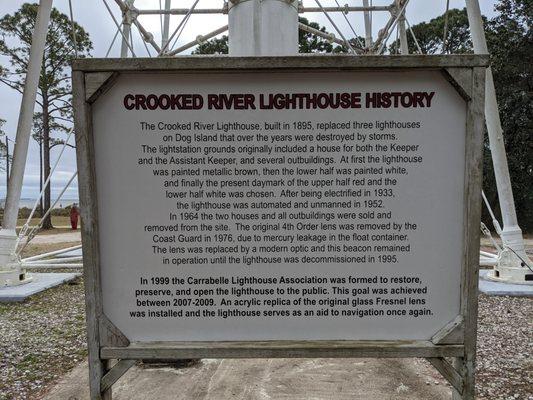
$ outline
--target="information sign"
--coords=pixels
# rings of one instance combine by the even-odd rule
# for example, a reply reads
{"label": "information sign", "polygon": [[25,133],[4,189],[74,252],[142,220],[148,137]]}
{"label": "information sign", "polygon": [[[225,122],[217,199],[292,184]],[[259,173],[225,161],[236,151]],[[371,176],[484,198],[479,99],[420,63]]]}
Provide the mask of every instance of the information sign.
{"label": "information sign", "polygon": [[[352,343],[353,354],[365,343],[399,346],[411,343],[414,350],[437,351],[465,348],[470,291],[476,287],[474,265],[478,237],[482,124],[483,57],[308,57],[243,59],[216,58],[128,61],[80,60],[74,67],[77,77],[77,120],[80,191],[88,301],[96,297],[93,317],[101,317],[97,335],[102,335],[102,324],[125,344],[123,351],[150,350],[149,343],[175,343],[175,349],[186,350],[191,342],[209,343],[242,342],[253,348],[255,343],[283,343],[289,350],[297,342],[316,349],[316,343]],[[169,353],[152,347],[152,358]]]}

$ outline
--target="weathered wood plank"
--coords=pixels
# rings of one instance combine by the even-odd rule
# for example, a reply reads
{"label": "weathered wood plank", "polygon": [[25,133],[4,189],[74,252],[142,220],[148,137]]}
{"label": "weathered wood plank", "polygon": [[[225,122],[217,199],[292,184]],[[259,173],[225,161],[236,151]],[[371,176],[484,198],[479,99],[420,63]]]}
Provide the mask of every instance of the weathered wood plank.
{"label": "weathered wood plank", "polygon": [[464,218],[465,224],[464,233],[463,264],[461,294],[461,311],[464,322],[464,334],[465,356],[456,360],[455,368],[462,374],[464,381],[464,389],[462,395],[454,390],[453,399],[474,400],[475,396],[475,368],[477,329],[478,300],[479,260],[479,244],[481,209],[481,199],[484,127],[485,68],[473,68],[472,99],[468,104],[467,119],[467,132],[465,154],[466,163],[465,170],[465,205]]}
{"label": "weathered wood plank", "polygon": [[472,94],[472,68],[460,68],[454,67],[452,68],[447,68],[443,69],[444,76],[456,89],[463,98],[468,101],[471,100]]}
{"label": "weathered wood plank", "polygon": [[464,394],[466,397],[466,392],[464,386],[466,382],[467,378],[466,374],[466,370],[464,367],[464,357],[458,357],[453,359],[453,363],[454,369],[456,369],[461,376],[463,380],[463,391],[461,392],[457,391],[453,386],[452,389],[452,400],[462,400]]}
{"label": "weathered wood plank", "polygon": [[443,358],[426,358],[441,374],[453,387],[458,394],[462,394],[464,389],[464,382],[463,378],[459,373],[448,361]]}
{"label": "weathered wood plank", "polygon": [[102,296],[100,283],[97,208],[95,193],[96,189],[94,167],[94,154],[92,138],[92,123],[90,106],[85,100],[85,84],[84,73],[74,70],[72,75],[73,89],[73,100],[74,118],[76,129],[76,142],[80,206],[84,272],[86,315],[88,347],[90,396],[92,400],[111,400],[110,392],[106,393],[100,390],[100,381],[105,372],[106,368],[99,355],[101,339],[99,321],[102,314]]}
{"label": "weathered wood plank", "polygon": [[194,358],[334,358],[365,357],[445,357],[460,356],[464,354],[464,347],[460,345],[435,346],[430,341],[401,341],[395,342],[369,341],[272,341],[248,342],[165,342],[133,343],[127,347],[102,347],[100,356],[105,359],[117,358],[122,359],[159,359],[164,358],[171,359]]}
{"label": "weathered wood plank", "polygon": [[433,69],[457,67],[472,67],[487,66],[489,61],[488,56],[482,55],[442,55],[373,56],[357,56],[341,54],[335,55],[311,54],[293,56],[271,57],[231,57],[222,55],[212,56],[183,56],[168,58],[157,58],[103,59],[91,58],[75,60],[72,66],[73,70],[90,72],[109,71],[133,71],[137,72],[150,71],[164,71],[177,70],[194,72],[219,70],[223,69],[228,72],[246,69],[251,70],[270,70],[274,69],[289,70],[293,69],[300,70],[332,69],[339,70],[390,68],[394,69],[403,68]]}
{"label": "weathered wood plank", "polygon": [[112,385],[126,372],[136,363],[136,360],[119,360],[103,377],[101,381],[101,390],[104,391],[111,389]]}
{"label": "weathered wood plank", "polygon": [[104,313],[100,317],[100,330],[101,346],[120,346],[124,347],[129,345],[130,343],[129,339],[110,321]]}
{"label": "weathered wood plank", "polygon": [[118,72],[92,72],[85,75],[85,100],[89,103],[93,103],[97,98],[108,90],[113,84],[119,75]]}
{"label": "weathered wood plank", "polygon": [[441,329],[430,339],[433,344],[459,344],[464,342],[464,331],[463,318],[461,314],[451,321]]}
{"label": "weathered wood plank", "polygon": [[85,75],[85,101],[90,102],[91,97],[104,85],[107,80],[111,78],[115,74],[112,72],[92,72]]}
{"label": "weathered wood plank", "polygon": [[98,231],[94,221],[96,217],[94,202],[91,191],[95,189],[90,172],[91,164],[90,150],[91,144],[89,133],[91,126],[91,112],[85,100],[85,81],[83,72],[73,71],[72,77],[73,85],[73,104],[75,125],[77,132],[76,136],[77,162],[79,173],[79,193],[82,225],[81,226],[83,242],[84,274],[85,290],[89,369],[89,383],[91,391],[91,400],[100,400],[100,381],[104,372],[104,366],[99,357],[100,335],[98,323],[102,308],[99,282],[97,236]]}

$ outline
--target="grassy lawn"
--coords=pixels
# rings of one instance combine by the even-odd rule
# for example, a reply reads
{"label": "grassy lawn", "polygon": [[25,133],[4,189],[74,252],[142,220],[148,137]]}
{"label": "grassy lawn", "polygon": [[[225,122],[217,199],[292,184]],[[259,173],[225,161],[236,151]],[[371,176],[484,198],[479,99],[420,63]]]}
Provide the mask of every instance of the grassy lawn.
{"label": "grassy lawn", "polygon": [[[70,226],[70,218],[67,216],[52,216],[52,224],[55,226]],[[26,223],[26,219],[20,217],[17,221],[17,226],[21,227],[22,226]],[[33,218],[30,223],[30,226],[34,226],[36,225],[40,222],[40,218]]]}
{"label": "grassy lawn", "polygon": [[36,255],[67,248],[80,244],[80,242],[62,242],[60,243],[48,243],[40,244],[32,243],[27,246],[24,251],[22,255],[23,258],[31,257]]}
{"label": "grassy lawn", "polygon": [[[48,230],[42,230],[37,234],[40,235],[53,235],[61,233],[75,232],[69,226],[68,228],[64,227],[62,228],[55,228]],[[77,233],[78,232],[80,232],[80,225],[78,225]]]}

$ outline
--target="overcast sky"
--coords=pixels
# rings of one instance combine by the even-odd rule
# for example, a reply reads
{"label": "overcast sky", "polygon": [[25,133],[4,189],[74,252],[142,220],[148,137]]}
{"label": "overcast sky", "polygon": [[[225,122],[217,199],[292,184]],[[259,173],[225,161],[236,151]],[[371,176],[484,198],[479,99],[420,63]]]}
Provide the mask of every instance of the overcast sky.
{"label": "overcast sky", "polygon": [[[93,42],[94,48],[92,55],[96,57],[104,57],[117,28],[105,7],[103,0],[72,0],[75,20],[88,31]],[[212,15],[206,16],[194,15],[190,19],[177,43],[176,47],[189,42],[201,34],[207,33],[227,24],[227,15]],[[0,118],[7,120],[5,130],[10,138],[14,141],[21,97],[18,93],[0,83]],[[446,0],[411,0],[407,12],[407,18],[411,25],[434,18],[444,12]],[[22,194],[22,198],[36,198],[39,192],[39,157],[38,146],[35,141],[31,140]],[[52,197],[56,196],[76,169],[76,164],[74,150],[67,149],[52,181]],[[160,42],[160,17],[156,16],[140,16],[141,23],[155,36],[156,42]],[[17,0],[0,0],[0,16],[16,11],[25,2]],[[358,35],[364,36],[362,12],[348,15],[348,17]],[[386,21],[388,13],[376,12],[373,17],[374,38]],[[329,32],[335,32],[328,20],[321,14],[308,14],[304,16],[325,26]],[[137,0],[134,5],[140,9],[158,9],[160,0]],[[493,7],[497,0],[479,0],[483,14],[489,17],[494,15]],[[338,14],[333,18],[346,37],[351,37],[351,29],[341,15]],[[200,0],[196,8],[221,8],[223,0]],[[135,53],[139,56],[146,56],[147,54],[136,30],[134,30]],[[53,5],[68,16],[68,0],[55,0]],[[193,0],[172,0],[173,8],[186,8],[192,5]],[[119,10],[113,0],[106,0],[118,21],[121,20]],[[65,194],[64,198],[77,198],[77,187],[74,183]],[[5,197],[5,173],[0,173],[0,197]],[[450,8],[464,8],[464,0],[450,0]],[[362,5],[361,0],[336,0],[339,4]],[[181,20],[182,16],[172,16],[170,33]],[[118,56],[120,44],[118,39],[111,51],[110,56]],[[374,5],[387,5],[393,0],[374,0]],[[323,6],[335,6],[335,0],[321,0]],[[59,153],[59,145],[52,150],[52,164]],[[316,6],[315,0],[304,0],[304,5]],[[1,64],[6,64],[6,59],[0,59]]]}

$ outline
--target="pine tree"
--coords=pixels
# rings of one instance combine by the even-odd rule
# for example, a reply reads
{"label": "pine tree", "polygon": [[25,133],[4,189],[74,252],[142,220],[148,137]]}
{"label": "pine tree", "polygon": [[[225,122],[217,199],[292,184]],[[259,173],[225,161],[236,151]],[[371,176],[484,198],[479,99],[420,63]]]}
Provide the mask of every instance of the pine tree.
{"label": "pine tree", "polygon": [[[87,56],[92,48],[92,44],[86,31],[76,23],[71,24],[69,17],[53,7],[49,24],[39,83],[37,102],[40,117],[38,139],[42,143],[43,175],[42,180],[46,180],[50,174],[50,149],[59,142],[54,136],[65,132],[72,125],[71,80],[69,67],[71,62],[76,56],[81,57]],[[3,65],[0,81],[22,94],[29,59],[30,47],[39,5],[26,3],[15,13],[6,15],[0,19],[0,55],[6,56],[9,60],[9,65]],[[44,192],[44,213],[51,207],[51,183]],[[43,221],[43,229],[52,228],[51,217]]]}

